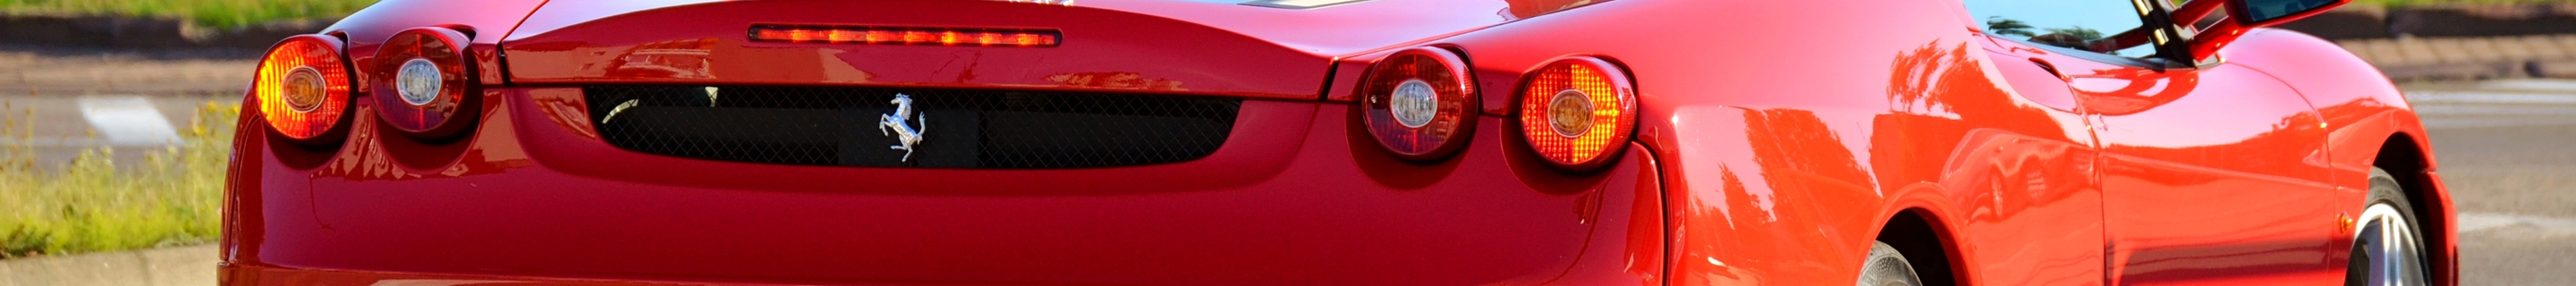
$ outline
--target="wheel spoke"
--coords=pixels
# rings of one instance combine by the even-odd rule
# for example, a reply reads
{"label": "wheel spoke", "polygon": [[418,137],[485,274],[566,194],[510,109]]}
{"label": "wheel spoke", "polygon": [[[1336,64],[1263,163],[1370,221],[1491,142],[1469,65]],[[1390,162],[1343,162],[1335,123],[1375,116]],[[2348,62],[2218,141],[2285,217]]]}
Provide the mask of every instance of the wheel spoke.
{"label": "wheel spoke", "polygon": [[2386,285],[2397,285],[2392,273],[2394,268],[2386,257],[2390,256],[2388,234],[2392,230],[2377,216],[2364,215],[2360,222],[2360,228],[2355,237],[2355,248],[2360,250],[2362,257],[2355,257],[2351,259],[2362,259],[2365,269],[2349,269],[2346,271],[2363,271],[2363,285],[2381,286]]}
{"label": "wheel spoke", "polygon": [[2398,283],[2403,283],[2403,286],[2424,286],[2424,260],[2420,260],[2424,257],[2424,242],[2416,239],[2416,231],[2413,224],[2403,224],[2403,219],[2391,219],[2401,231],[2398,235],[2398,242],[2392,242],[2399,248],[2395,258],[2401,266],[2398,270]]}
{"label": "wheel spoke", "polygon": [[2382,265],[2384,281],[2381,285],[2403,285],[2402,266],[2399,257],[2404,254],[2398,250],[2402,243],[2398,237],[2402,231],[2397,224],[2393,223],[2386,217],[2374,218],[2374,223],[2380,226],[2379,241],[2382,255],[2376,257]]}

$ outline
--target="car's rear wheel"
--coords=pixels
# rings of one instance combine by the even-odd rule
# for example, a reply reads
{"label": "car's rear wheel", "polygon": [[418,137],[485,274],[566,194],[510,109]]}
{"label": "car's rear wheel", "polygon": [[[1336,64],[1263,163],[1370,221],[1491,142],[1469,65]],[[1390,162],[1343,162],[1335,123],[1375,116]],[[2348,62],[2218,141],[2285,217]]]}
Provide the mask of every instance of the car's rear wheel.
{"label": "car's rear wheel", "polygon": [[1873,241],[1873,246],[1860,273],[1856,286],[1917,286],[1924,285],[1906,257],[1896,249],[1886,243]]}
{"label": "car's rear wheel", "polygon": [[2428,285],[2425,254],[2421,234],[2409,201],[2395,178],[2384,170],[2373,168],[2370,179],[2371,185],[2370,198],[2363,213],[2357,218],[2355,235],[2347,272],[2347,285],[2386,286],[2409,286]]}

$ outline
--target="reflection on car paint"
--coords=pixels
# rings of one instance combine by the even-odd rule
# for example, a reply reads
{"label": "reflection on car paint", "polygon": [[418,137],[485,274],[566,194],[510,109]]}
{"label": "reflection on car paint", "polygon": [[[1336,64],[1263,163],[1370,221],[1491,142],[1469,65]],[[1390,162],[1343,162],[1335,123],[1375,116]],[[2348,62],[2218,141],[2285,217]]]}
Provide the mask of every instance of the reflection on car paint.
{"label": "reflection on car paint", "polygon": [[[265,136],[238,136],[224,270],[230,278],[346,284],[456,281],[455,275],[544,283],[666,279],[705,283],[846,283],[972,279],[987,283],[1202,284],[1249,281],[1301,284],[1825,285],[1849,282],[1858,259],[1891,218],[1923,217],[1964,284],[2285,284],[2335,280],[2346,226],[2332,223],[2368,187],[2356,178],[2382,159],[2432,170],[2429,154],[2379,153],[2378,144],[2425,145],[2413,113],[2374,70],[2319,39],[2258,29],[2230,47],[2227,64],[2195,70],[2120,66],[1972,35],[1982,19],[1962,19],[1941,1],[1897,1],[1828,13],[1713,13],[1709,11],[1811,11],[1799,1],[1597,1],[1381,0],[1299,10],[1158,1],[1090,1],[1074,6],[976,1],[781,1],[557,1],[532,14],[445,16],[375,10],[343,22],[361,62],[386,29],[449,23],[486,27],[473,52],[490,86],[477,133],[451,143],[386,136],[365,116],[337,151],[265,144]],[[616,151],[592,131],[579,86],[607,84],[849,85],[1139,93],[1247,97],[1234,139],[1207,159],[1166,165],[1012,173],[779,166],[697,160]],[[1349,81],[1381,50],[1409,46],[1450,47],[1465,55],[1486,97],[1483,128],[1455,160],[1425,164],[1396,160],[1352,129]],[[1570,55],[1602,58],[1629,70],[1638,86],[1638,140],[1609,169],[1591,174],[1550,169],[1502,130],[1514,104],[1506,97],[1531,67]],[[737,18],[843,25],[855,20],[1048,26],[1084,36],[1047,53],[965,47],[751,43],[741,39]],[[2424,212],[2427,234],[2447,235],[2448,201],[2433,178]],[[530,8],[536,1],[396,1],[389,5]],[[1797,28],[1730,29],[1719,38],[1667,31],[1745,24],[1793,25]],[[2428,236],[2440,271],[2457,256],[2448,238]]]}
{"label": "reflection on car paint", "polygon": [[1181,87],[1183,83],[1179,81],[1165,78],[1147,78],[1139,73],[1131,72],[1075,72],[1043,76],[1045,80],[1055,82],[1058,86],[1119,89],[1163,90],[1167,91],[1188,91],[1189,89]]}

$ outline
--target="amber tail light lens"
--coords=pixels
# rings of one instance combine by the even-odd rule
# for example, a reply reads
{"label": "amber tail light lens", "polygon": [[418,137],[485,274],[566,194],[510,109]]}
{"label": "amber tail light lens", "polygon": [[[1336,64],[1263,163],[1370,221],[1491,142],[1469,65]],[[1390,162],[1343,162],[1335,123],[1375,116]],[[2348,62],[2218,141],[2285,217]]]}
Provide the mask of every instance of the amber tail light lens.
{"label": "amber tail light lens", "polygon": [[263,58],[254,81],[253,92],[261,117],[277,134],[297,143],[330,143],[343,127],[350,104],[350,73],[341,52],[345,44],[340,39],[319,35],[302,35],[288,38],[275,45]]}
{"label": "amber tail light lens", "polygon": [[1519,122],[1525,138],[1540,156],[1561,167],[1578,170],[1594,168],[1607,163],[1611,155],[1626,145],[1636,124],[1634,89],[1627,76],[1619,67],[1596,58],[1569,58],[1547,64],[1528,76],[1517,99],[1519,103]]}
{"label": "amber tail light lens", "polygon": [[1464,146],[1472,129],[1476,99],[1472,81],[1462,69],[1466,66],[1459,57],[1445,50],[1423,47],[1400,51],[1376,62],[1370,69],[1359,86],[1363,121],[1371,135],[1389,151],[1398,157],[1410,160],[1424,161],[1441,159]]}
{"label": "amber tail light lens", "polygon": [[416,138],[429,139],[445,138],[468,128],[479,111],[476,94],[469,90],[473,73],[465,55],[466,34],[450,29],[439,27],[423,27],[402,31],[390,38],[378,52],[369,71],[374,83],[372,93],[380,119],[390,126]]}

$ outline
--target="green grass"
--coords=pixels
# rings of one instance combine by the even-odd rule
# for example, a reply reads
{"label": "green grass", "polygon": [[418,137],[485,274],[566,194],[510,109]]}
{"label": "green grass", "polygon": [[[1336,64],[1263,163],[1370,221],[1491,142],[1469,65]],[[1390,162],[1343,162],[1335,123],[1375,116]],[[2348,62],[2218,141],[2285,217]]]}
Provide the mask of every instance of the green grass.
{"label": "green grass", "polygon": [[185,18],[202,26],[213,27],[239,27],[273,21],[344,16],[376,2],[378,0],[0,0],[0,10],[10,14],[97,14]]}
{"label": "green grass", "polygon": [[[144,160],[121,168],[112,158],[117,149],[101,148],[85,151],[72,161],[55,165],[51,172],[39,170],[40,164],[26,145],[0,147],[0,171],[0,258],[125,250],[209,242],[219,237],[221,214],[220,202],[234,119],[239,115],[235,106],[228,104],[209,104],[201,107],[189,128],[180,132],[187,144],[145,150]],[[22,113],[13,107],[1,112],[18,113],[10,117],[0,132],[24,142],[33,137],[29,113]]]}

